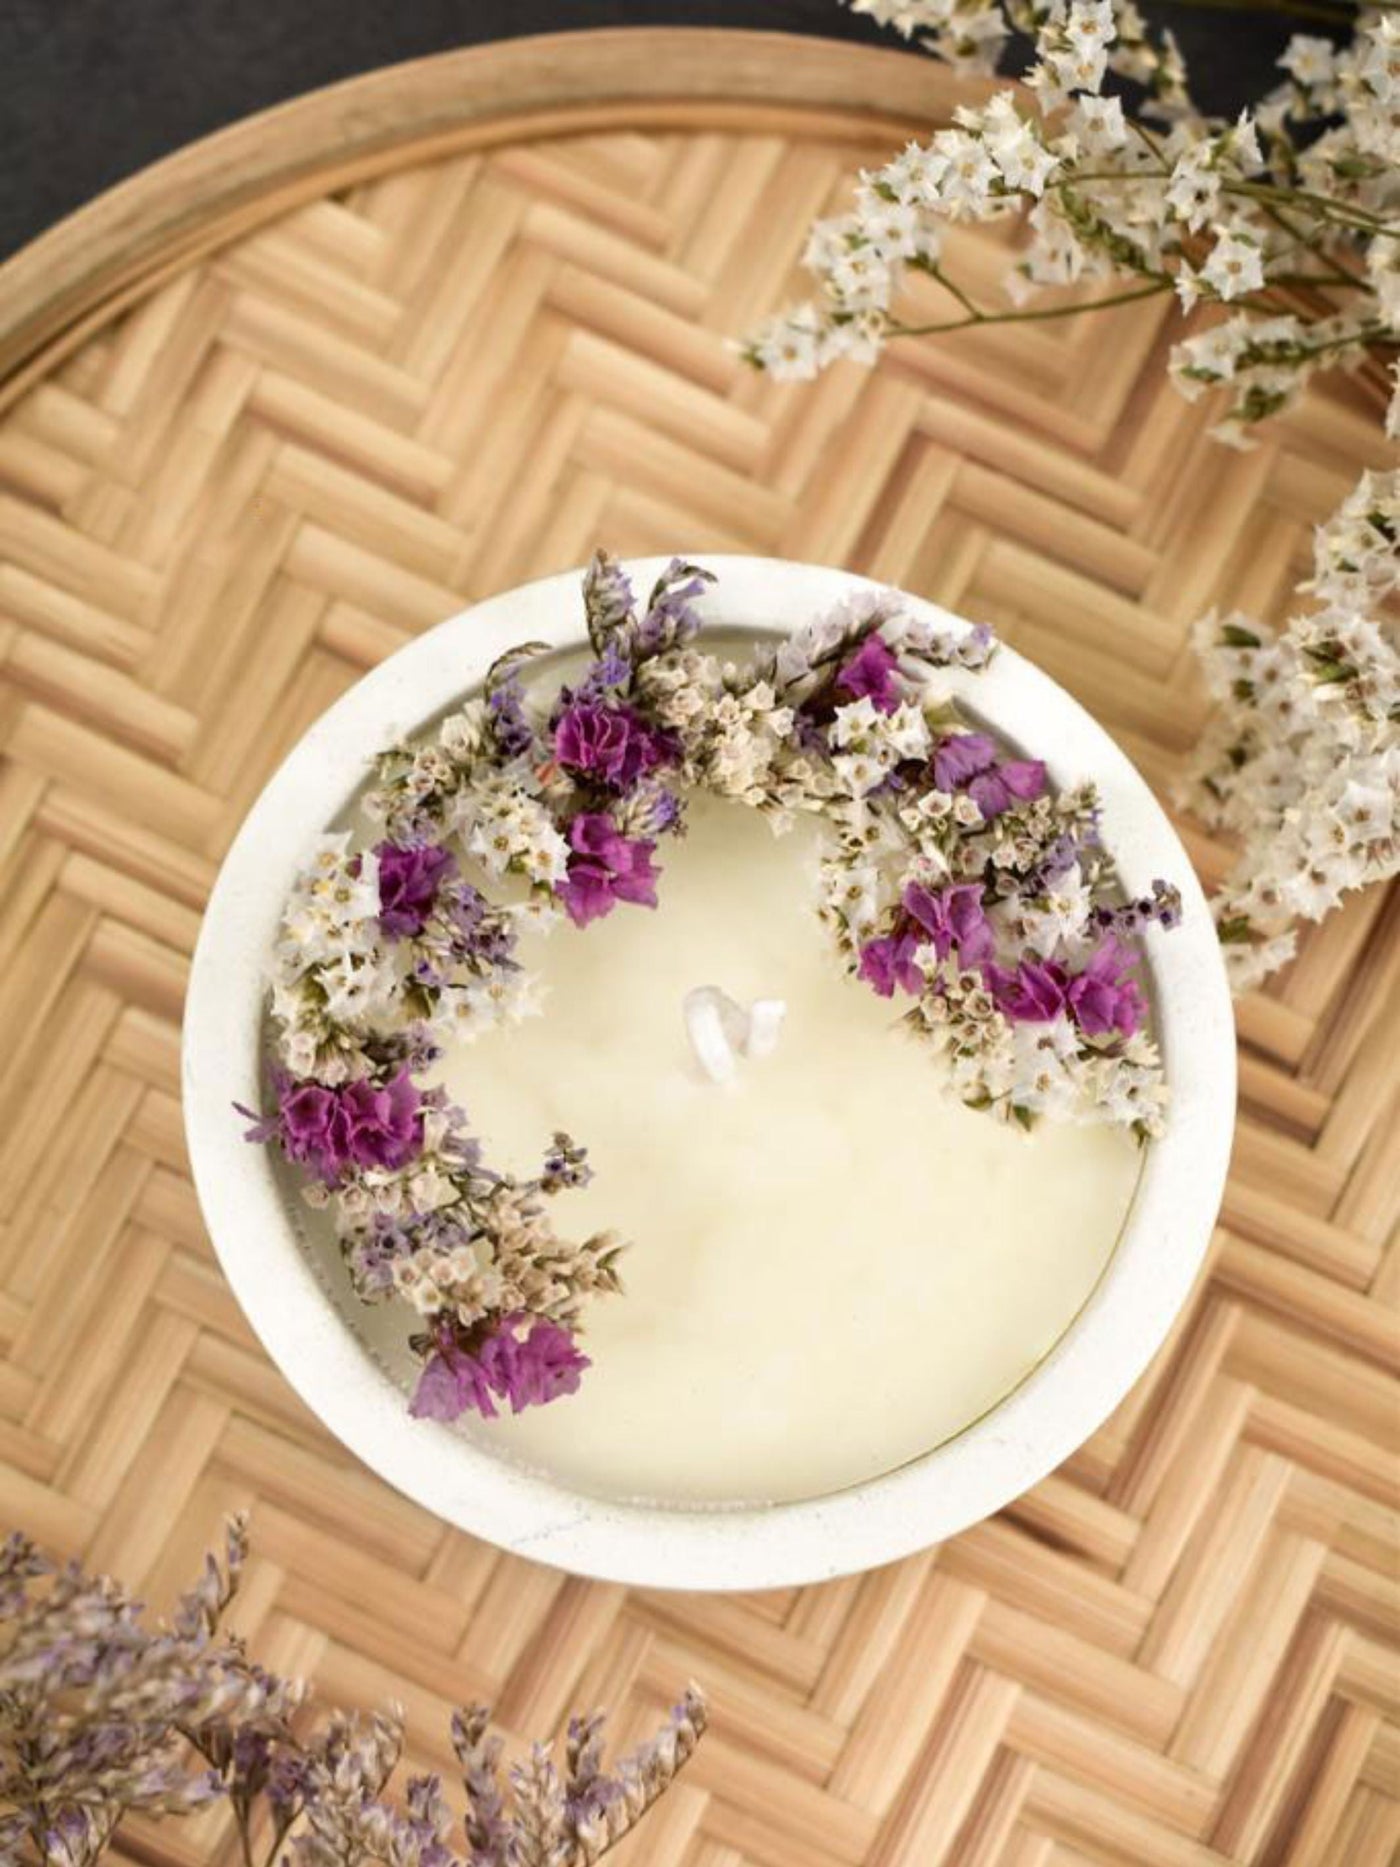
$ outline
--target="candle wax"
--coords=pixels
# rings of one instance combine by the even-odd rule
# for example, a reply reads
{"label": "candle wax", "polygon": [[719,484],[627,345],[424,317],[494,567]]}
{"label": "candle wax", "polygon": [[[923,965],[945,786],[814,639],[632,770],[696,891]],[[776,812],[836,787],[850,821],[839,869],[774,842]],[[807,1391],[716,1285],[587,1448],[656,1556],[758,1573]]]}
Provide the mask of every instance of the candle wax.
{"label": "candle wax", "polygon": [[[765,1502],[812,1497],[873,1477],[933,1448],[984,1414],[1021,1381],[1070,1325],[1105,1267],[1131,1204],[1141,1157],[1131,1137],[1104,1126],[1041,1125],[1030,1137],[946,1096],[932,1051],[898,1025],[902,1006],[845,977],[830,935],[816,917],[818,828],[806,820],[781,839],[747,807],[693,796],[687,837],[659,843],[659,908],[619,905],[605,921],[522,939],[520,958],[546,982],[544,1015],[461,1046],[437,1068],[500,1168],[531,1174],[557,1127],[587,1146],[596,1178],[587,1189],[558,1195],[552,1216],[567,1236],[613,1226],[632,1242],[622,1261],[626,1293],[590,1303],[582,1345],[593,1361],[577,1394],[523,1415],[467,1426],[478,1442],[583,1492],[663,1502]],[[710,1082],[690,1054],[682,1008],[687,992],[711,983],[742,1002],[780,997],[788,1009],[774,1054],[741,1062],[733,1085]]]}

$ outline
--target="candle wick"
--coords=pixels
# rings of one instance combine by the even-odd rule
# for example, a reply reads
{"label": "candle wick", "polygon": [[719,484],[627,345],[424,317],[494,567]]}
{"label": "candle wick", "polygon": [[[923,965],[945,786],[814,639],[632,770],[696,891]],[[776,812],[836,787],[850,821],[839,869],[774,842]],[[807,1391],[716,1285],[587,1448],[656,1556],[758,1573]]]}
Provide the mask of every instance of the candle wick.
{"label": "candle wick", "polygon": [[737,1079],[740,1061],[765,1058],[775,1051],[786,1009],[784,1000],[759,998],[746,1008],[715,985],[707,985],[688,991],[682,1004],[685,1027],[693,1055],[703,1074],[716,1084],[733,1086]]}

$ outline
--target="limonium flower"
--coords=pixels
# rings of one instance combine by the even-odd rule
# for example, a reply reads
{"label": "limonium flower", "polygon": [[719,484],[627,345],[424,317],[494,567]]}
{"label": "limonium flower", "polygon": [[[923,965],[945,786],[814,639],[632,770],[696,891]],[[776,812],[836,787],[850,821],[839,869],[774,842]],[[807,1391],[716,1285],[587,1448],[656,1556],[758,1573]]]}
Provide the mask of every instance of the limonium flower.
{"label": "limonium flower", "polygon": [[307,1167],[328,1187],[339,1183],[349,1168],[401,1168],[417,1153],[422,1137],[422,1096],[406,1070],[400,1070],[382,1085],[363,1078],[335,1087],[293,1078],[285,1072],[275,1073],[274,1082],[278,1103],[275,1114],[249,1131],[249,1139],[278,1141],[287,1157]]}
{"label": "limonium flower", "polygon": [[899,707],[902,694],[897,657],[879,635],[871,633],[856,654],[842,666],[836,677],[836,685],[855,698],[869,698],[875,709],[884,714],[894,713]]}
{"label": "limonium flower", "polygon": [[892,997],[897,986],[907,993],[916,995],[922,992],[925,982],[924,974],[916,962],[916,955],[922,942],[917,934],[907,932],[897,935],[887,935],[864,942],[859,951],[858,977],[870,984],[881,997]]}
{"label": "limonium flower", "polygon": [[464,1348],[445,1332],[423,1369],[410,1406],[413,1416],[451,1422],[470,1410],[488,1419],[497,1417],[496,1398],[506,1401],[514,1414],[576,1391],[589,1360],[578,1350],[571,1332],[546,1319],[517,1314],[506,1317],[472,1349]]}
{"label": "limonium flower", "polygon": [[[97,1867],[127,1814],[173,1819],[219,1804],[234,1857],[297,1867],[344,1867],[375,1862],[401,1867],[592,1867],[637,1824],[691,1756],[708,1722],[703,1696],[691,1686],[652,1739],[605,1769],[602,1713],[571,1719],[558,1766],[541,1743],[506,1773],[487,1707],[470,1703],[453,1712],[447,1736],[459,1766],[463,1806],[451,1810],[436,1776],[418,1775],[390,1789],[405,1746],[402,1712],[315,1711],[307,1682],[269,1672],[226,1627],[247,1556],[246,1520],[231,1520],[222,1557],[213,1553],[168,1622],[152,1622],[119,1581],[51,1561],[17,1532],[0,1544],[0,1861],[48,1867]],[[208,1857],[208,1842],[162,1835],[162,1850],[192,1860]],[[122,1859],[151,1853],[123,1830]]]}
{"label": "limonium flower", "polygon": [[984,912],[982,886],[976,883],[954,885],[935,891],[918,884],[909,884],[904,891],[903,904],[906,913],[924,932],[940,959],[947,958],[955,949],[960,963],[966,967],[975,966],[990,958],[995,949],[995,937]]}
{"label": "limonium flower", "polygon": [[[1015,68],[1020,82],[969,101],[944,125],[854,179],[847,208],[813,225],[801,251],[814,290],[752,332],[744,354],[778,380],[808,380],[840,360],[875,363],[886,343],[1025,319],[1098,315],[1157,297],[1164,312],[1228,311],[1185,331],[1169,351],[1168,380],[1183,398],[1217,403],[1211,437],[1247,449],[1260,425],[1294,406],[1318,372],[1369,370],[1389,383],[1384,433],[1400,439],[1400,23],[1392,6],[1359,6],[1332,38],[1295,34],[1279,58],[1280,82],[1232,122],[1212,116],[1196,101],[1173,33],[1148,23],[1133,0],[1063,0],[1030,9],[1007,0],[845,0],[956,68],[995,73],[1014,31],[1032,44]],[[1248,617],[1202,618],[1195,635],[1216,707],[1191,786],[1181,793],[1208,825],[1238,834],[1241,853],[1212,906],[1233,982],[1243,991],[1293,956],[1298,921],[1323,917],[1350,890],[1400,870],[1400,710],[1382,699],[1396,685],[1397,645],[1375,588],[1342,587],[1321,567],[1304,591],[1319,601],[1278,633]],[[1347,547],[1345,561],[1384,577],[1400,556],[1393,476],[1368,472],[1323,531]],[[963,788],[990,822],[1040,795],[1026,761],[997,761],[972,774],[958,769],[972,745],[946,752],[940,786]],[[1002,289],[961,274],[950,227],[1020,219]],[[847,766],[847,790],[862,797],[883,781],[865,749]],[[1042,289],[1094,283],[1093,293],[1028,305]]]}
{"label": "limonium flower", "polygon": [[385,840],[377,848],[380,909],[379,924],[389,935],[408,936],[419,934],[434,906],[440,883],[456,873],[456,861],[448,849],[429,843],[402,845]]}
{"label": "limonium flower", "polygon": [[567,771],[623,793],[673,758],[673,747],[667,736],[650,727],[631,706],[573,699],[561,712],[554,730],[555,755]]}
{"label": "limonium flower", "polygon": [[656,871],[651,861],[656,844],[649,840],[630,840],[621,835],[611,818],[601,813],[582,813],[569,824],[568,839],[570,850],[567,873],[557,891],[572,921],[581,928],[607,914],[620,901],[654,908],[657,904]]}

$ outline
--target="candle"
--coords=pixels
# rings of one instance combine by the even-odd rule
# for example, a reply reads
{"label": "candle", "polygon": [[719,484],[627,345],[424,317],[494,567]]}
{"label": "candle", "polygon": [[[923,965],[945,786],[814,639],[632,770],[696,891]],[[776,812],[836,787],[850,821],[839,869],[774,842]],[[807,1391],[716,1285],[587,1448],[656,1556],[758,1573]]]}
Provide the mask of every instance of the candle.
{"label": "candle", "polygon": [[[680,1503],[777,1501],[818,1496],[887,1471],[943,1442],[993,1407],[1043,1358],[1073,1320],[1106,1266],[1134,1195],[1141,1153],[1121,1130],[1045,1122],[1030,1137],[948,1099],[928,1050],[904,1035],[891,1004],[845,976],[816,913],[818,830],[805,819],[781,839],[750,809],[694,796],[687,838],[665,845],[657,910],[623,906],[582,933],[569,925],[522,941],[520,957],[546,988],[544,1015],[454,1050],[438,1075],[468,1111],[494,1165],[528,1173],[553,1129],[566,1128],[588,1147],[595,1181],[561,1197],[560,1226],[572,1235],[614,1226],[634,1243],[622,1262],[628,1294],[591,1306],[583,1346],[594,1361],[577,1394],[544,1409],[464,1427],[477,1441],[583,1492]],[[687,1025],[687,1001],[710,986],[745,1007],[783,1002],[721,1082],[699,1063]]]}

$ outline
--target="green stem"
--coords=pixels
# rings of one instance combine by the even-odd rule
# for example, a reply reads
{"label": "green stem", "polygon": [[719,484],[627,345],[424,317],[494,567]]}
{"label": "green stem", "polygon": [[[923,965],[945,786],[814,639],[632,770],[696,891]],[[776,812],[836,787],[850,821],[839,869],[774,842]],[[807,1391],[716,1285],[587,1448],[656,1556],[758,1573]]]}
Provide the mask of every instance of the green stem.
{"label": "green stem", "polygon": [[1172,289],[1170,280],[1160,280],[1144,286],[1085,303],[997,313],[979,312],[961,319],[922,325],[906,325],[891,321],[885,326],[888,334],[896,337],[940,334],[969,328],[973,326],[1049,320],[1112,307],[1157,295]]}
{"label": "green stem", "polygon": [[940,264],[932,262],[928,269],[930,273],[964,308],[972,318],[979,319],[986,316],[963,290],[947,275]]}

